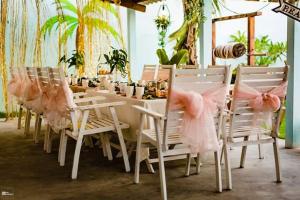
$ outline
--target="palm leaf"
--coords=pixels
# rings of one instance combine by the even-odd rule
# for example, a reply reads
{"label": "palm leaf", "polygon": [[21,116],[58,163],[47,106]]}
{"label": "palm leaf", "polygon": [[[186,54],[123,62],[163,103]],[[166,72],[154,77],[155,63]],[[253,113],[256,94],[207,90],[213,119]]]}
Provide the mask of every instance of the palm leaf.
{"label": "palm leaf", "polygon": [[47,33],[47,31],[50,35],[50,31],[51,32],[53,28],[56,23],[59,23],[60,19],[60,16],[56,16],[49,18],[44,24],[41,29],[41,33],[45,36]]}
{"label": "palm leaf", "polygon": [[188,23],[189,22],[185,21],[180,28],[171,34],[170,33],[169,40],[170,41],[172,41],[182,37],[185,35],[186,35],[186,34],[188,30]]}
{"label": "palm leaf", "polygon": [[114,6],[110,3],[108,1],[96,0],[91,0],[91,2],[97,9],[98,7],[97,11],[101,11],[98,13],[100,14],[102,13],[102,9],[103,9],[109,12],[115,16],[116,17],[118,17],[118,13]]}
{"label": "palm leaf", "polygon": [[63,34],[60,39],[61,39],[62,43],[66,43],[66,42],[68,39],[69,38],[72,36],[75,30],[78,26],[78,23],[75,23],[71,25],[67,27],[67,28]]}
{"label": "palm leaf", "polygon": [[102,31],[106,33],[109,33],[118,41],[120,37],[119,33],[110,25],[106,21],[96,18],[87,17],[86,19],[85,17],[85,21],[88,21],[96,28],[100,31]]}
{"label": "palm leaf", "polygon": [[58,6],[58,8],[61,8],[69,11],[76,14],[77,16],[77,10],[76,6],[73,5],[70,1],[66,0],[59,0],[59,2],[57,2]]}

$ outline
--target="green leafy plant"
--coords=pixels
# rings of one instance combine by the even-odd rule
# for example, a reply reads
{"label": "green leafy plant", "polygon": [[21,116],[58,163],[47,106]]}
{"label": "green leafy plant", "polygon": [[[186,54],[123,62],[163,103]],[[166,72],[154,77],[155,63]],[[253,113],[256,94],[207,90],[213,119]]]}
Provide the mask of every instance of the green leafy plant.
{"label": "green leafy plant", "polygon": [[121,49],[116,49],[112,47],[112,51],[108,54],[104,54],[104,57],[106,61],[104,64],[108,64],[110,67],[110,73],[111,73],[115,70],[120,72],[122,77],[125,78],[127,74],[126,65],[129,63],[127,54],[125,50]]}
{"label": "green leafy plant", "polygon": [[60,58],[59,63],[64,62],[64,63],[68,63],[68,68],[72,68],[70,67],[75,66],[76,69],[80,68],[78,67],[84,65],[84,54],[83,52],[79,52],[75,50],[74,51],[74,52],[71,57],[67,59],[65,55]]}
{"label": "green leafy plant", "polygon": [[[266,35],[255,39],[255,52],[261,53],[265,53],[268,55],[264,56],[256,56],[255,64],[258,65],[267,66],[275,63],[279,60],[282,60],[286,58],[287,47],[287,43],[285,42],[272,42],[268,35]],[[245,32],[238,31],[235,35],[230,35],[231,41],[232,42],[236,42],[243,43],[247,48],[247,38]]]}
{"label": "green leafy plant", "polygon": [[176,64],[177,66],[181,64],[185,64],[187,63],[189,58],[188,57],[188,51],[186,49],[182,49],[180,50],[171,57],[171,59],[169,59],[169,58],[165,50],[166,49],[158,49],[157,52],[156,52],[159,59],[159,63],[163,65],[171,65]]}
{"label": "green leafy plant", "polygon": [[169,17],[168,17],[164,15],[163,16],[159,16],[154,20],[159,34],[159,43],[158,45],[162,48],[164,48],[166,44],[165,40],[167,31],[169,26],[170,26],[170,22],[171,24]]}

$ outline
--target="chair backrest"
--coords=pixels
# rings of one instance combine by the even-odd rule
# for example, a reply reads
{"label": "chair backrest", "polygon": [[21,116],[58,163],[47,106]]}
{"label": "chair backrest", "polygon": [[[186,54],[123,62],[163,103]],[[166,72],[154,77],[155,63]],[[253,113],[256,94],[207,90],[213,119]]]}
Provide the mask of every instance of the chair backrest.
{"label": "chair backrest", "polygon": [[[238,67],[237,72],[235,84],[233,91],[233,95],[237,90],[237,86],[241,83],[245,84],[253,88],[262,93],[267,92],[279,86],[287,80],[288,70],[288,66],[283,67]],[[246,127],[252,127],[256,122],[260,127],[262,120],[266,120],[260,117],[249,104],[251,100],[245,99],[240,99],[234,98],[231,102],[230,109],[232,113],[230,120],[230,137],[237,137],[240,135],[233,130],[237,130],[242,129]],[[272,121],[273,121],[272,128],[277,128],[273,125],[277,124],[277,120],[278,114],[273,112]],[[281,98],[281,106],[282,104],[285,98]]]}
{"label": "chair backrest", "polygon": [[150,81],[154,81],[156,78],[157,74],[157,70],[158,66],[156,65],[144,65],[143,71],[142,75],[141,80]]}
{"label": "chair backrest", "polygon": [[50,83],[50,79],[49,74],[48,67],[40,67],[42,68],[37,68],[37,73],[39,81],[39,83],[41,88],[43,87],[47,87]]}
{"label": "chair backrest", "polygon": [[[213,68],[203,69],[176,69],[174,65],[170,72],[169,87],[169,98],[172,89],[187,91],[193,91],[201,94],[206,91],[211,89],[216,88],[226,87],[226,93],[228,93],[231,74],[230,68],[228,66],[224,67]],[[168,136],[178,132],[182,126],[183,116],[185,111],[181,109],[177,110],[172,110],[169,108],[170,102],[170,97],[167,101],[166,112],[166,120],[164,124],[164,131],[163,144],[165,148],[173,141],[168,141]],[[223,108],[220,108],[215,116],[215,123],[217,130],[218,136],[219,138],[219,131],[221,127]],[[225,95],[224,97],[224,107],[225,105]]]}
{"label": "chair backrest", "polygon": [[170,68],[171,70],[174,66],[176,69],[176,65],[159,65],[157,71],[156,79],[154,80],[161,81],[165,81],[170,79]]}
{"label": "chair backrest", "polygon": [[74,102],[73,97],[73,93],[69,87],[68,83],[65,77],[65,75],[62,68],[58,67],[53,68],[49,67],[48,70],[49,71],[50,83],[51,84],[57,87],[61,87],[63,88],[67,103],[68,108],[72,108],[76,107],[76,104]]}
{"label": "chair backrest", "polygon": [[200,69],[201,67],[201,65],[197,64],[195,65],[179,65],[178,68],[181,69]]}
{"label": "chair backrest", "polygon": [[28,78],[32,81],[38,78],[37,69],[36,67],[26,67],[26,70]]}

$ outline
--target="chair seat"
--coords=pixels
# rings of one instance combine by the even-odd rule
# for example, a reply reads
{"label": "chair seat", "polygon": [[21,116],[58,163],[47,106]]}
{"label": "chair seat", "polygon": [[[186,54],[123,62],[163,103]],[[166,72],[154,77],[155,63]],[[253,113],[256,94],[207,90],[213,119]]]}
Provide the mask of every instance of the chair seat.
{"label": "chair seat", "polygon": [[[105,118],[103,119],[97,119],[96,117],[94,118],[89,118],[84,131],[82,131],[83,136],[84,135],[88,135],[105,132],[112,131],[116,131],[115,126],[113,120]],[[72,129],[68,129],[66,132],[68,135],[77,140],[78,134],[74,133]],[[129,128],[129,125],[125,123],[121,122],[118,123],[120,123],[120,127],[121,129],[125,129]]]}
{"label": "chair seat", "polygon": [[[114,121],[110,119],[106,118],[102,119],[90,118],[88,121],[88,122],[86,126],[86,130],[92,129],[105,127],[108,128],[106,127],[111,127],[111,130],[115,130],[115,128]],[[118,123],[120,123],[120,127],[121,129],[125,129],[129,128],[129,125],[125,123],[121,122]]]}
{"label": "chair seat", "polygon": [[[143,135],[143,136],[147,137],[144,139],[148,142],[153,143],[151,144],[156,145],[157,140],[156,138],[156,134],[154,129],[146,129],[142,131]],[[178,144],[182,143],[181,137],[179,133],[170,133],[172,134],[168,134],[168,144]],[[160,136],[161,142],[163,139],[163,131],[161,130],[159,134]]]}

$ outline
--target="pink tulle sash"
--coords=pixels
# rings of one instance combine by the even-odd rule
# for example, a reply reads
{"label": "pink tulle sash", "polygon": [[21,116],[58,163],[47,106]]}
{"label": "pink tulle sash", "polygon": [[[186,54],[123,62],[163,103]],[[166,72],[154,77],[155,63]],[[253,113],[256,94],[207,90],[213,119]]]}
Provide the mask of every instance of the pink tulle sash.
{"label": "pink tulle sash", "polygon": [[234,93],[234,97],[238,99],[246,100],[250,100],[249,102],[249,106],[254,109],[255,113],[254,118],[256,119],[260,118],[260,114],[265,121],[265,125],[271,126],[271,119],[272,113],[277,111],[279,110],[281,106],[281,102],[280,98],[284,98],[286,95],[287,86],[288,82],[286,81],[280,85],[267,92],[261,92],[252,87],[248,86],[247,84],[241,83],[237,84]]}
{"label": "pink tulle sash", "polygon": [[27,107],[37,113],[43,114],[45,116],[46,120],[51,127],[56,131],[60,130],[69,126],[69,120],[67,119],[67,115],[68,109],[76,107],[76,105],[73,100],[73,94],[69,87],[66,81],[61,84],[62,85],[56,86],[49,84],[46,86],[40,86],[38,79],[30,80],[25,70],[24,73],[13,73],[10,81],[8,85],[8,91]]}
{"label": "pink tulle sash", "polygon": [[22,97],[21,96],[21,92],[22,82],[21,76],[18,74],[12,74],[12,77],[8,84],[8,89],[9,93],[17,97],[18,98]]}
{"label": "pink tulle sash", "polygon": [[219,108],[224,106],[226,91],[226,86],[221,88],[217,88],[211,89],[201,94],[192,91],[186,92],[187,91],[172,90],[171,94],[171,98],[170,106],[171,110],[184,109],[185,111],[183,119],[183,125],[181,130],[182,138],[182,142],[190,147],[191,151],[195,153],[204,153],[208,151],[215,151],[219,150],[219,144],[217,136],[214,117]]}

